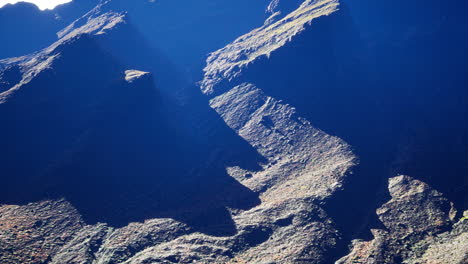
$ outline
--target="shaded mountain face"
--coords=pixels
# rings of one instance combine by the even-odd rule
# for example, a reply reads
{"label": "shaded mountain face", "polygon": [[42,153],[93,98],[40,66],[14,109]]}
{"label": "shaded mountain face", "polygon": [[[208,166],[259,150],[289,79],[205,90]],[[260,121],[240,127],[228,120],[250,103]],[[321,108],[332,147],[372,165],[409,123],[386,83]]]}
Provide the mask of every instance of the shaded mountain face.
{"label": "shaded mountain face", "polygon": [[40,11],[35,5],[27,3],[18,3],[14,5],[8,5],[0,10],[0,28],[4,42],[9,44],[0,52],[0,58],[5,58],[24,55],[46,47],[57,40],[56,33],[95,7],[98,3],[102,2],[102,9],[127,12],[133,24],[154,49],[160,50],[164,56],[170,57],[172,63],[179,65],[185,73],[200,74],[191,69],[195,66],[199,68],[203,66],[205,56],[210,52],[225,45],[238,36],[262,24],[266,16],[265,12],[268,2],[260,0],[248,1],[244,0],[233,2],[221,0],[213,1],[205,0],[201,1],[187,0],[176,2],[168,0],[154,1],[140,1],[117,0],[109,1],[87,0],[79,0],[58,6],[53,10]]}
{"label": "shaded mountain face", "polygon": [[112,8],[127,11],[133,22],[136,26],[154,47],[157,47],[175,63],[182,67],[184,71],[192,71],[194,67],[202,68],[205,57],[208,53],[225,45],[240,35],[262,24],[265,18],[265,11],[268,1],[258,0],[249,1],[245,0],[235,1],[213,0],[193,0],[173,1],[169,0],[153,1],[134,1],[119,0],[108,3]]}
{"label": "shaded mountain face", "polygon": [[329,263],[432,263],[466,263],[467,257],[466,217],[461,216],[466,208],[466,61],[463,51],[466,43],[462,12],[443,6],[440,1],[411,2],[395,1],[391,4],[365,1],[312,0],[300,1],[133,1],[115,0],[102,2],[81,17],[57,30],[58,40],[32,54],[0,61],[0,123],[2,183],[0,194],[0,261],[7,263]]}
{"label": "shaded mountain face", "polygon": [[25,55],[42,49],[50,45],[57,40],[56,33],[73,21],[78,18],[91,9],[97,4],[98,0],[74,0],[72,2],[58,6],[53,10],[48,10],[42,11],[34,4],[23,2],[19,2],[15,4],[9,4],[0,9],[0,41],[2,45],[0,52],[0,59]]}
{"label": "shaded mountain face", "polygon": [[[2,43],[2,49],[0,55],[2,59],[10,57],[19,56],[32,52],[45,47],[51,44],[56,39],[55,34],[56,30],[60,28],[60,26],[53,15],[48,13],[46,14],[41,12],[35,5],[27,3],[21,2],[14,5],[7,5],[0,9],[0,29],[2,33],[0,39]],[[30,40],[34,38],[34,42]]]}
{"label": "shaded mountain face", "polygon": [[[88,21],[89,28],[80,28],[67,35],[52,46],[38,54],[28,57],[20,65],[8,66],[3,75],[14,75],[15,70],[22,73],[20,81],[2,94],[2,122],[5,126],[0,135],[10,140],[4,142],[5,149],[2,153],[2,165],[7,175],[15,175],[2,186],[2,200],[9,203],[20,203],[47,198],[66,197],[81,211],[85,220],[91,223],[99,221],[118,226],[148,218],[161,217],[177,218],[200,228],[207,225],[219,225],[206,232],[221,233],[232,233],[235,228],[225,206],[245,209],[259,203],[258,196],[225,174],[224,165],[234,162],[256,170],[260,156],[225,126],[208,108],[192,109],[192,114],[202,116],[206,126],[202,130],[195,127],[194,118],[183,113],[186,109],[174,103],[165,95],[157,92],[151,74],[125,69],[125,60],[120,61],[113,51],[135,50],[135,56],[141,56],[146,52],[151,57],[151,50],[142,50],[132,42],[117,46],[106,51],[102,47],[111,40],[118,39],[129,32],[123,14],[109,13]],[[200,221],[200,217],[211,217],[212,221]],[[222,146],[232,146],[223,151],[218,140],[222,140]],[[14,117],[5,113],[17,113]],[[216,130],[212,132],[203,132],[209,129]],[[197,128],[201,133],[193,133]],[[34,130],[34,136],[28,133]]]}
{"label": "shaded mountain face", "polygon": [[[466,86],[466,58],[462,50],[468,41],[466,28],[463,26],[465,18],[461,11],[468,5],[463,1],[453,1],[449,7],[445,1],[429,1],[420,1],[385,3],[371,3],[367,1],[355,1],[348,4],[352,17],[361,33],[363,41],[367,48],[370,56],[374,87],[379,87],[378,107],[386,112],[387,120],[394,120],[393,125],[402,137],[398,144],[397,156],[394,166],[395,173],[411,175],[427,182],[444,193],[461,208],[466,208],[466,178],[467,140],[466,142],[467,127],[464,119],[468,110],[467,105],[468,96]],[[363,14],[362,11],[370,8],[375,12]],[[406,5],[403,10],[397,8]]]}

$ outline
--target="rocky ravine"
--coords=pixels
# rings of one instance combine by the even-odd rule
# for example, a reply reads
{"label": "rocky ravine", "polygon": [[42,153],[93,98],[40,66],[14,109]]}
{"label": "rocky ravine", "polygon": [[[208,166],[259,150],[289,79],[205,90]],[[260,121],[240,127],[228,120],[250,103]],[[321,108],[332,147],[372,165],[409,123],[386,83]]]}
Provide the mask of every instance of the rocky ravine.
{"label": "rocky ravine", "polygon": [[[336,219],[327,212],[329,200],[347,188],[347,179],[355,177],[354,171],[359,167],[358,158],[348,143],[317,128],[309,118],[315,114],[305,112],[270,94],[277,92],[265,86],[265,79],[249,71],[264,67],[265,59],[283,51],[295,50],[295,41],[313,30],[316,20],[333,19],[339,8],[338,0],[307,0],[302,3],[285,4],[281,1],[272,1],[268,8],[271,15],[263,25],[210,55],[200,87],[209,98],[209,105],[233,131],[262,157],[256,166],[226,162],[218,157],[227,154],[217,145],[190,161],[173,164],[169,161],[196,151],[185,144],[201,139],[189,135],[194,117],[186,117],[184,111],[190,108],[201,120],[208,115],[185,106],[167,106],[178,102],[154,85],[160,71],[154,76],[136,67],[148,53],[142,46],[110,46],[112,41],[126,36],[133,27],[126,13],[104,3],[61,32],[59,41],[39,53],[2,61],[0,105],[1,121],[7,128],[0,133],[7,147],[2,153],[2,166],[9,165],[7,173],[19,177],[7,183],[3,199],[24,205],[1,205],[0,210],[0,261],[4,263],[332,263],[340,258],[339,263],[466,263],[467,257],[466,218],[457,221],[453,205],[440,193],[421,181],[403,175],[389,179],[390,200],[376,211],[384,227],[372,230],[375,239],[368,241],[354,241],[349,255],[340,248],[346,241]],[[33,139],[28,132],[35,129],[34,124],[47,124],[48,131],[37,130]],[[201,131],[201,137],[216,135],[217,125]],[[173,113],[179,121],[188,121],[187,128],[165,118]],[[21,166],[38,154],[41,158],[27,167]],[[40,144],[54,144],[52,151],[44,152]],[[22,154],[32,146],[36,153]],[[22,190],[25,182],[35,188]],[[116,169],[101,168],[118,163]],[[9,118],[6,113],[16,113],[15,118]],[[200,219],[213,224],[200,225]],[[143,215],[137,204],[144,204]],[[134,52],[121,55],[125,49]],[[170,74],[162,83],[170,82]],[[88,170],[80,171],[84,163]],[[54,113],[67,113],[60,117]],[[108,217],[92,217],[100,214]]]}

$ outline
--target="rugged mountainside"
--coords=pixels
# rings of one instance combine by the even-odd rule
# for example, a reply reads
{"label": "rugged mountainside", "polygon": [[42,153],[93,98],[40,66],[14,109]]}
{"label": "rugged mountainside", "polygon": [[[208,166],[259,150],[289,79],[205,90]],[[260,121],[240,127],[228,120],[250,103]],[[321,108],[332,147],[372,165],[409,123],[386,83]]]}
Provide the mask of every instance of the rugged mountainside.
{"label": "rugged mountainside", "polygon": [[[83,7],[65,15],[66,5],[51,12],[63,12],[67,26],[57,22],[46,31],[57,33],[58,40],[48,37],[15,50],[25,56],[0,60],[0,123],[2,183],[0,192],[0,263],[289,263],[466,263],[468,259],[467,221],[462,215],[466,207],[467,128],[464,117],[467,109],[465,61],[456,55],[466,41],[447,29],[461,30],[459,12],[441,23],[434,32],[409,35],[395,47],[387,48],[388,39],[373,34],[373,46],[364,35],[359,14],[351,12],[366,0],[354,4],[337,0],[207,1],[140,1],[113,0],[101,2],[89,12],[85,11],[92,1],[79,1],[74,4]],[[407,53],[418,57],[433,53],[434,66],[422,68],[426,61],[412,58],[413,65],[404,65]],[[441,38],[460,41],[442,55]],[[399,59],[381,55],[388,51],[397,52]],[[202,73],[203,57],[212,51]],[[427,41],[434,44],[426,50],[419,48]],[[422,78],[429,73],[437,73],[437,78]],[[441,71],[440,67],[450,67],[451,73]],[[83,12],[73,23],[75,12]],[[418,76],[411,67],[421,69]]]}

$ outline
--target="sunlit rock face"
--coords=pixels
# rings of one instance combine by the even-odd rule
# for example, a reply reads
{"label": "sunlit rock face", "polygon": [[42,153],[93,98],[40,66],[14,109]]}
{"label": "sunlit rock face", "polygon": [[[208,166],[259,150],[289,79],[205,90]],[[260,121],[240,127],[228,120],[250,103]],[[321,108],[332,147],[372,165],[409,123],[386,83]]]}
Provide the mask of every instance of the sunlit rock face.
{"label": "sunlit rock face", "polygon": [[[0,123],[2,183],[0,190],[0,255],[2,263],[332,263],[465,263],[467,258],[466,217],[462,217],[465,165],[464,85],[463,60],[454,56],[464,44],[463,39],[448,52],[441,54],[440,38],[457,39],[448,28],[457,28],[458,12],[434,31],[405,35],[402,29],[426,21],[405,17],[392,34],[399,42],[394,45],[379,34],[371,34],[372,27],[363,28],[360,15],[354,11],[359,5],[336,0],[208,1],[145,1],[111,0],[94,4],[64,24],[54,24],[54,38],[30,43],[34,53],[18,47],[21,56],[0,60]],[[422,78],[427,73],[438,73],[443,66],[452,70],[432,79]],[[429,52],[434,52],[434,65],[422,67]],[[88,1],[75,1],[85,7]]]}

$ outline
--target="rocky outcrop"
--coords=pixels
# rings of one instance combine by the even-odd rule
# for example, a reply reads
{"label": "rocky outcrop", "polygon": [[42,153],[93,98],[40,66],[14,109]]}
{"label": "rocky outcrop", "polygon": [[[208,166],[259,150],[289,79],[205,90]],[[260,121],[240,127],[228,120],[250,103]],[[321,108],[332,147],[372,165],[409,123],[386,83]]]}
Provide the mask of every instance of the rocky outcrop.
{"label": "rocky outcrop", "polygon": [[451,203],[439,192],[434,190],[424,183],[407,176],[397,176],[389,180],[389,191],[392,199],[377,209],[377,214],[386,229],[375,229],[371,231],[375,238],[370,241],[354,241],[349,255],[341,259],[336,263],[464,263],[468,256],[467,246],[468,242],[466,235],[467,229],[466,221],[462,220],[453,226],[456,212]]}

